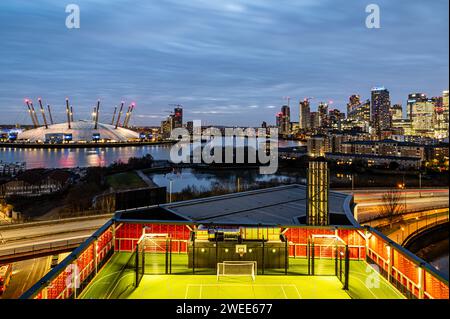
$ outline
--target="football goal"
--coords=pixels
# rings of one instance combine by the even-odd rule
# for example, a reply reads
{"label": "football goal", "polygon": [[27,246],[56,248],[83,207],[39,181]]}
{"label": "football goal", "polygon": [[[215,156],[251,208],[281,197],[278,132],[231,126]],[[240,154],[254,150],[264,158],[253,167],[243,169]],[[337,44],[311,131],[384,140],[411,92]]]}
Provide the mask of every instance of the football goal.
{"label": "football goal", "polygon": [[255,280],[257,271],[257,261],[224,261],[217,264],[217,281],[222,276],[226,276],[235,277],[244,276],[251,277],[253,281]]}

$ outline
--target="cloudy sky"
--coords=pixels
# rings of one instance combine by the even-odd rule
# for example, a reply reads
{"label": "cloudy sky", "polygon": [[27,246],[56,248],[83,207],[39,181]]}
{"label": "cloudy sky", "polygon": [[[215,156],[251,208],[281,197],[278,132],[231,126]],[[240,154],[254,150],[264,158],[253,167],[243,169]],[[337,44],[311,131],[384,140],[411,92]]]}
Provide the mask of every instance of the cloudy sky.
{"label": "cloudy sky", "polygon": [[[114,0],[1,0],[0,5],[0,123],[30,123],[22,99],[41,97],[54,108],[54,116],[61,122],[64,118],[64,100],[67,95],[75,107],[75,118],[88,118],[97,98],[102,100],[101,121],[110,122],[114,105],[123,100],[137,104],[132,124],[158,125],[171,108],[170,104],[183,104],[186,120],[201,119],[209,124],[242,125],[259,125],[263,120],[274,124],[274,114],[290,95],[293,120],[298,120],[298,100],[312,96],[313,109],[321,101],[333,101],[333,107],[344,110],[349,94],[358,93],[368,99],[371,87],[383,85],[391,91],[392,102],[405,102],[409,92],[424,92],[431,96],[440,95],[442,90],[448,88],[449,67],[448,60],[448,0],[369,0],[144,0],[136,1]],[[377,3],[381,10],[381,29],[366,29],[366,5]],[[79,5],[81,16],[80,29],[66,29],[66,5],[71,3]]]}

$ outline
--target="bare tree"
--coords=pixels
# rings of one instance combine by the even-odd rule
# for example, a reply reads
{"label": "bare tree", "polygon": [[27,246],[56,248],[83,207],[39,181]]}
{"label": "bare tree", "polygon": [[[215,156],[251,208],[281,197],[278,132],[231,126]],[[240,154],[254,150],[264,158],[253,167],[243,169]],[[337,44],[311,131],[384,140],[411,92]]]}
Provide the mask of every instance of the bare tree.
{"label": "bare tree", "polygon": [[391,229],[393,223],[397,221],[401,220],[401,215],[404,211],[405,207],[402,201],[402,193],[394,190],[391,190],[382,195],[382,201],[383,203],[382,208],[382,214],[388,219]]}

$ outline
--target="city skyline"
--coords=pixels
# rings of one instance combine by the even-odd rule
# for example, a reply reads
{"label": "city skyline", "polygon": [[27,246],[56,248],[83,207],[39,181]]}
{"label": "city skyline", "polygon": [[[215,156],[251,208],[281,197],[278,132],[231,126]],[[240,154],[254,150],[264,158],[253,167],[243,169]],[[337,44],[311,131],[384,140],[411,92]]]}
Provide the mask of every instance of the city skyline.
{"label": "city skyline", "polygon": [[98,98],[102,100],[101,118],[110,118],[116,105],[123,99],[136,102],[136,112],[131,124],[157,126],[167,117],[170,103],[184,105],[185,120],[202,119],[209,124],[255,126],[265,121],[273,125],[275,116],[285,102],[284,96],[291,96],[291,119],[298,119],[299,101],[312,95],[311,109],[315,110],[320,102],[335,101],[330,107],[345,111],[349,95],[360,94],[362,100],[370,99],[370,88],[382,85],[390,91],[392,104],[401,103],[405,110],[408,93],[423,92],[430,96],[438,96],[448,89],[448,1],[424,3],[417,1],[391,3],[380,0],[381,29],[366,29],[366,4],[352,2],[304,1],[300,4],[287,1],[280,4],[234,1],[215,3],[197,0],[188,4],[172,0],[155,3],[138,2],[133,8],[120,1],[110,6],[104,1],[76,1],[80,7],[81,29],[65,28],[65,4],[50,0],[37,4],[18,2],[0,4],[0,35],[5,47],[0,53],[1,68],[0,79],[0,124],[31,123],[22,99],[42,97],[44,102],[52,105],[56,123],[65,120],[64,97],[69,96],[75,108],[75,117],[88,119]]}

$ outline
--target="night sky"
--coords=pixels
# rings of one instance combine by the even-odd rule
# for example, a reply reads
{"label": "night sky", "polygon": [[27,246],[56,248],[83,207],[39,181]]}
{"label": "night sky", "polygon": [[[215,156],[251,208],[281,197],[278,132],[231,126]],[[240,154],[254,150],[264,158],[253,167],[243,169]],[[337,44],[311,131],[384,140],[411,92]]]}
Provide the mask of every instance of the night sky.
{"label": "night sky", "polygon": [[[137,106],[131,124],[158,125],[173,107],[168,104],[183,104],[186,120],[201,119],[209,124],[255,126],[264,121],[273,124],[284,97],[291,96],[292,120],[298,122],[298,100],[311,96],[313,111],[320,101],[333,101],[332,107],[344,110],[349,96],[355,93],[369,99],[371,86],[385,86],[391,93],[392,102],[406,104],[407,93],[423,92],[431,96],[440,95],[449,85],[448,0],[389,0],[385,1],[327,0],[243,0],[239,1],[187,0],[130,1],[116,0],[27,0],[1,0],[0,5],[0,123],[30,123],[23,101],[25,97],[35,100],[39,97],[54,107],[54,117],[59,121],[64,121],[64,98],[68,96],[74,106],[76,119],[88,118],[97,99],[101,99],[101,121],[110,122],[114,106],[124,99],[127,103],[136,102]],[[65,7],[69,2],[79,5],[81,13],[81,29],[68,29],[65,25],[66,16]],[[381,29],[366,29],[366,4],[377,3],[381,10]]]}

